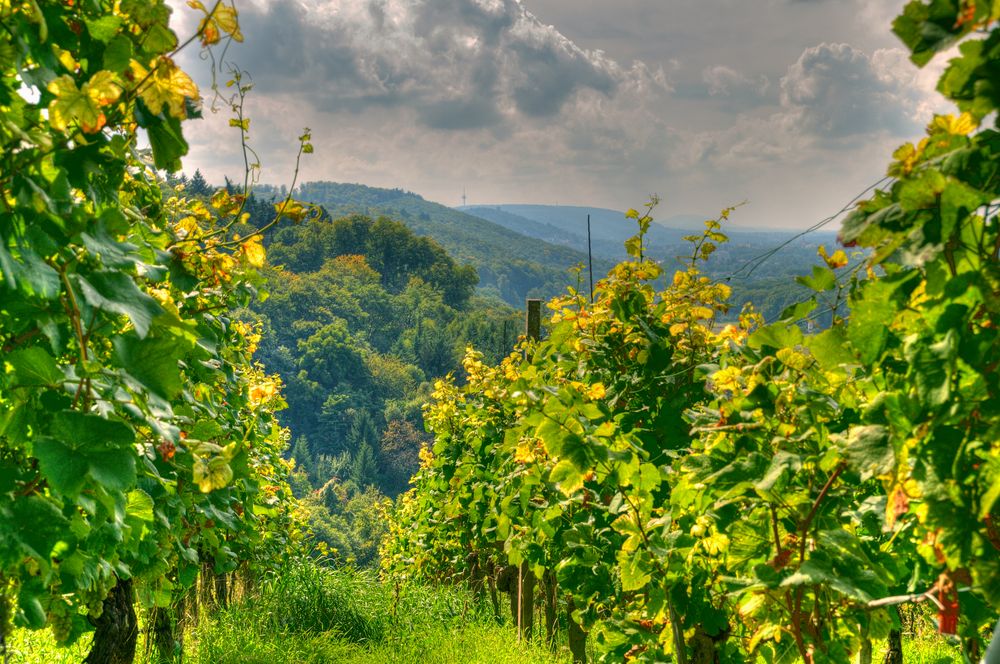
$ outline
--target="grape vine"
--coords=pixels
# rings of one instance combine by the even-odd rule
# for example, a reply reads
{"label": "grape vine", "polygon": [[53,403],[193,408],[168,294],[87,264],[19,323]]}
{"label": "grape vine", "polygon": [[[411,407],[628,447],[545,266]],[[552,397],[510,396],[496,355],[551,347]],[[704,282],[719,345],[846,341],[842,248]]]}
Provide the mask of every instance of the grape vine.
{"label": "grape vine", "polygon": [[[839,235],[845,246],[867,249],[860,269],[849,268],[845,251],[821,252],[822,263],[800,281],[816,294],[767,325],[748,308],[733,327],[715,323],[726,307],[727,288],[700,275],[697,264],[726,239],[721,229],[729,210],[692,238],[692,260],[660,289],[661,268],[642,253],[651,212],[630,211],[640,230],[625,246],[633,260],[621,264],[597,285],[593,303],[575,291],[552,302],[550,336],[491,368],[471,349],[466,360],[467,385],[440,382],[425,417],[435,439],[398,511],[385,548],[386,573],[397,578],[466,579],[481,589],[485,570],[513,567],[540,580],[553,578],[573,622],[588,632],[603,661],[787,661],[826,662],[871,661],[873,644],[899,626],[893,603],[930,598],[938,607],[939,631],[959,639],[969,659],[978,659],[1000,611],[1000,297],[1000,231],[997,214],[1000,185],[1000,132],[984,125],[1000,105],[996,84],[1000,50],[1000,5],[966,0],[913,0],[893,24],[918,67],[958,44],[938,89],[957,105],[957,114],[934,117],[923,140],[895,151],[890,183],[853,208]],[[834,313],[830,328],[810,333],[805,325],[823,301]]]}
{"label": "grape vine", "polygon": [[[166,187],[156,169],[176,170],[187,149],[180,124],[200,114],[199,89],[172,58],[182,46],[169,26],[170,8],[160,0],[60,2],[0,1],[0,379],[0,654],[10,627],[51,628],[59,642],[72,641],[100,624],[110,593],[127,588],[144,607],[169,607],[184,595],[206,563],[218,574],[281,555],[296,533],[286,462],[279,456],[288,441],[273,413],[283,406],[279,383],[251,361],[259,333],[230,314],[258,294],[265,251],[256,232],[238,236],[245,194],[218,192],[207,205]],[[195,2],[203,16],[196,36],[206,49],[224,39],[241,39],[235,8],[218,1],[210,10]],[[304,208],[286,199],[275,217],[298,215]],[[305,133],[299,153],[312,151]],[[140,132],[151,148],[139,150]]]}

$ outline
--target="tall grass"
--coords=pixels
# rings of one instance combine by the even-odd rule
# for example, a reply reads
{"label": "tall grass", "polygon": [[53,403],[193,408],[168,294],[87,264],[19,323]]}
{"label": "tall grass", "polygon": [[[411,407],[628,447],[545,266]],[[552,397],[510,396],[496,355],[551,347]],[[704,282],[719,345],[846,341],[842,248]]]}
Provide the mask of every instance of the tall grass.
{"label": "tall grass", "polygon": [[[497,624],[490,610],[476,603],[465,588],[417,586],[397,589],[379,582],[371,572],[325,568],[311,561],[297,561],[279,569],[260,582],[256,594],[205,619],[186,633],[184,663],[206,664],[565,664],[571,660],[565,646],[554,656],[538,642],[518,644],[513,626]],[[11,642],[11,662],[19,664],[50,664],[82,661],[89,647],[89,637],[69,649],[56,648],[47,632],[35,633],[17,630]],[[906,664],[948,664],[962,661],[957,648],[910,619],[909,628],[921,627],[903,637]],[[883,658],[877,644],[875,662]],[[144,650],[140,642],[140,660]]]}
{"label": "tall grass", "polygon": [[561,661],[536,644],[518,644],[511,628],[497,625],[462,589],[417,587],[398,590],[381,584],[370,572],[347,570],[333,571],[305,561],[280,570],[262,584],[259,597],[221,612],[198,627],[193,634],[194,661],[203,664],[268,664],[337,662],[352,663],[382,662],[403,664],[516,663],[540,664]]}

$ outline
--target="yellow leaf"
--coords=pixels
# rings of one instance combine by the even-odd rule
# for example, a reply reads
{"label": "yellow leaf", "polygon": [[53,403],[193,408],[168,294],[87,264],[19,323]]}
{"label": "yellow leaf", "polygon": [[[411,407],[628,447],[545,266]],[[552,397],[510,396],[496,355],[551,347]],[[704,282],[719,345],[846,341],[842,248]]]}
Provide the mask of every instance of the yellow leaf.
{"label": "yellow leaf", "polygon": [[94,75],[82,88],[78,88],[73,78],[67,75],[60,76],[51,82],[47,88],[56,98],[50,103],[49,114],[51,125],[58,130],[65,130],[75,121],[85,133],[93,133],[101,130],[107,121],[101,107],[113,103],[121,95],[121,89],[115,80],[114,74],[102,69]]}
{"label": "yellow leaf", "polygon": [[193,466],[193,477],[201,492],[206,493],[225,487],[232,478],[233,474],[232,470],[224,458],[218,457],[207,460],[201,457],[196,457]]}
{"label": "yellow leaf", "polygon": [[55,47],[54,48],[57,53],[60,63],[69,71],[74,72],[79,68],[79,64],[73,57],[72,52]]}
{"label": "yellow leaf", "polygon": [[692,307],[690,311],[693,318],[698,319],[708,319],[713,317],[714,313],[710,308],[702,306],[696,306]]}
{"label": "yellow leaf", "polygon": [[275,204],[275,209],[279,216],[287,217],[296,222],[302,221],[308,215],[308,209],[300,202],[293,200],[287,200],[280,203]]}
{"label": "yellow leaf", "polygon": [[837,250],[831,255],[828,254],[824,245],[820,245],[817,253],[824,261],[830,269],[837,269],[848,264],[848,258],[846,254],[843,250]]}
{"label": "yellow leaf", "polygon": [[710,378],[711,383],[715,390],[719,392],[730,392],[735,393],[740,389],[742,380],[742,374],[739,368],[735,367],[728,367],[715,372]]}
{"label": "yellow leaf", "polygon": [[777,359],[787,366],[797,370],[804,370],[810,362],[806,356],[799,352],[789,348],[782,348],[777,351],[776,355]]}
{"label": "yellow leaf", "polygon": [[263,267],[266,259],[266,253],[258,237],[254,237],[249,240],[241,244],[241,250],[248,264],[255,268]]}
{"label": "yellow leaf", "polygon": [[119,97],[122,91],[121,87],[116,80],[115,76],[112,72],[105,70],[101,70],[94,75],[83,88],[86,93],[94,102],[100,106],[105,106],[114,103]]}
{"label": "yellow leaf", "polygon": [[204,11],[206,15],[199,25],[199,32],[202,36],[203,45],[215,44],[219,41],[222,33],[229,34],[236,42],[242,42],[243,38],[238,22],[238,16],[235,6],[217,5],[211,13],[200,3],[195,0],[187,3],[194,8]]}
{"label": "yellow leaf", "polygon": [[969,134],[977,128],[978,124],[974,118],[970,114],[966,112],[957,117],[950,115],[942,115],[936,116],[931,126],[931,130],[938,129],[943,130],[949,134],[965,136]]}
{"label": "yellow leaf", "polygon": [[168,58],[162,58],[151,63],[152,73],[134,59],[130,65],[133,76],[137,81],[143,82],[140,97],[153,113],[160,113],[167,106],[169,114],[180,119],[186,118],[185,99],[197,100],[199,96],[198,88],[189,76]]}
{"label": "yellow leaf", "polygon": [[521,441],[516,448],[514,456],[514,460],[519,463],[525,464],[535,462],[535,457],[533,447],[528,441]]}

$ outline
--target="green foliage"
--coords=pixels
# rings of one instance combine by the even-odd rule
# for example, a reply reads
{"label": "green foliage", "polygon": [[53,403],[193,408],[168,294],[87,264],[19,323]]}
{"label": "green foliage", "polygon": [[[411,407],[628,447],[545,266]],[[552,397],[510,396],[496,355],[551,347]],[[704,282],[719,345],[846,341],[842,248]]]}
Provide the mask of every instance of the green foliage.
{"label": "green foliage", "polygon": [[[551,336],[492,368],[472,351],[466,358],[467,386],[440,381],[426,416],[435,443],[424,452],[413,490],[403,497],[384,549],[385,570],[393,578],[453,579],[470,574],[469,561],[487,558],[500,565],[527,562],[537,577],[554,572],[604,661],[662,660],[848,662],[892,629],[895,619],[878,598],[928,592],[938,601],[938,630],[958,636],[968,657],[976,659],[1000,609],[1000,380],[1000,321],[999,132],[978,125],[995,111],[997,4],[912,1],[895,25],[918,65],[967,36],[939,85],[964,113],[934,118],[923,142],[899,148],[889,171],[895,182],[858,206],[845,222],[840,237],[869,251],[866,265],[837,274],[849,259],[839,250],[799,281],[816,295],[767,326],[746,310],[735,327],[720,327],[729,291],[699,274],[698,267],[725,239],[717,219],[695,237],[690,260],[664,291],[651,286],[661,269],[649,259],[644,237],[650,214],[630,210],[641,231],[625,244],[630,257],[599,283],[593,303],[576,293],[553,301]],[[805,324],[819,302],[829,300],[830,329],[812,333]]]}
{"label": "green foliage", "polygon": [[[363,213],[370,216],[386,216],[403,223],[414,233],[430,238],[457,260],[475,266],[480,287],[487,293],[498,297],[515,307],[522,307],[525,297],[547,297],[557,294],[574,281],[566,274],[570,268],[586,261],[586,253],[528,237],[478,217],[431,202],[409,192],[330,182],[304,183],[295,193],[301,198],[322,206],[334,217]],[[602,261],[602,268],[610,265]]]}
{"label": "green foliage", "polygon": [[[335,220],[321,219],[277,231],[268,242],[270,257],[286,266],[266,271],[270,297],[255,302],[247,317],[261,321],[263,333],[257,357],[282,377],[289,407],[282,419],[295,436],[306,436],[310,459],[300,452],[295,455],[317,488],[333,477],[347,481],[356,466],[355,487],[373,483],[392,496],[404,489],[416,465],[419,446],[424,437],[419,405],[430,392],[428,380],[461,369],[459,358],[468,342],[493,348],[496,359],[509,350],[516,340],[516,314],[500,303],[470,296],[475,276],[457,264],[433,241],[416,236],[398,223],[355,216]],[[351,456],[346,466],[331,467],[331,462],[345,454]],[[369,451],[362,454],[362,442]]]}
{"label": "green foliage", "polygon": [[[241,212],[229,197],[213,198],[212,205],[164,194],[153,166],[175,168],[187,149],[180,123],[196,114],[197,87],[171,58],[178,40],[168,26],[170,10],[163,2],[97,1],[78,3],[0,3],[0,68],[0,399],[0,646],[11,624],[36,630],[50,625],[58,642],[75,641],[102,614],[104,598],[119,579],[134,579],[143,606],[167,606],[187,588],[199,563],[213,563],[219,572],[232,570],[239,561],[263,561],[280,554],[294,533],[285,463],[279,456],[287,441],[273,413],[283,405],[276,382],[252,362],[251,331],[226,313],[249,302],[259,287],[263,250],[257,237],[237,238],[230,232]],[[198,36],[207,45],[239,33],[232,8],[220,6],[217,23],[204,23]],[[152,147],[151,162],[137,151],[138,129],[144,129]]]}

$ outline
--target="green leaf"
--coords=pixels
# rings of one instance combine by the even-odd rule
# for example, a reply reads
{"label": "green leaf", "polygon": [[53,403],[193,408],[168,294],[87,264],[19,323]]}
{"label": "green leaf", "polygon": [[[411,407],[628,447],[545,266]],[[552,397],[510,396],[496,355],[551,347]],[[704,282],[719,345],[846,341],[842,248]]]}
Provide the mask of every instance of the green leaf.
{"label": "green leaf", "polygon": [[644,551],[637,551],[629,554],[623,552],[619,553],[619,571],[623,591],[629,592],[644,588],[651,580],[651,566]]}
{"label": "green leaf", "polygon": [[141,490],[137,489],[130,492],[127,497],[126,510],[127,515],[141,521],[150,522],[154,521],[153,504],[153,500],[148,494]]}
{"label": "green leaf", "polygon": [[862,481],[890,473],[895,468],[895,452],[886,427],[881,425],[870,425],[852,427],[845,440],[841,438],[843,451],[849,467],[860,474]]}
{"label": "green leaf", "polygon": [[79,287],[85,302],[93,308],[127,316],[132,323],[140,339],[148,334],[153,318],[162,313],[162,308],[152,297],[141,291],[130,274],[114,271],[89,273],[87,279],[80,275],[74,277]]}
{"label": "green leaf", "polygon": [[55,505],[39,495],[29,495],[7,504],[0,513],[0,530],[4,535],[0,540],[0,559],[21,556],[29,556],[47,568],[52,551],[64,535],[67,527],[67,520]]}
{"label": "green leaf", "polygon": [[940,202],[941,226],[941,239],[946,242],[964,221],[980,207],[989,201],[990,197],[977,190],[959,182],[949,183],[942,193]]}
{"label": "green leaf", "polygon": [[40,584],[26,584],[20,590],[18,594],[18,607],[21,612],[21,616],[25,627],[36,630],[44,627],[46,623],[46,616],[44,608],[39,600],[39,596],[45,589],[41,587],[35,588],[34,586],[40,586]]}
{"label": "green leaf", "polygon": [[11,367],[14,377],[13,387],[31,387],[35,388],[48,387],[56,387],[62,384],[65,377],[55,360],[45,349],[37,346],[21,350],[14,351],[6,355],[2,361]]}
{"label": "green leaf", "polygon": [[136,481],[136,456],[134,451],[129,449],[85,452],[91,477],[104,486],[114,491],[125,491],[133,487]]}
{"label": "green leaf", "polygon": [[799,455],[783,451],[779,451],[775,454],[765,475],[755,486],[756,491],[766,494],[776,489],[780,491],[785,486],[786,482],[779,482],[791,474],[799,472],[802,467],[802,461]]}
{"label": "green leaf", "polygon": [[898,200],[903,210],[908,212],[935,207],[938,202],[938,197],[945,188],[946,182],[944,177],[937,169],[928,169],[920,173],[919,177],[902,182],[899,189]]}
{"label": "green leaf", "polygon": [[183,136],[180,121],[171,115],[153,114],[140,100],[136,106],[135,114],[137,123],[146,129],[152,150],[156,168],[174,172],[181,169],[181,157],[187,154],[189,146]]}
{"label": "green leaf", "polygon": [[83,19],[92,38],[106,44],[118,33],[122,20],[117,16],[111,15],[107,15],[94,20],[88,19]]}
{"label": "green leaf", "polygon": [[130,336],[117,338],[114,342],[114,347],[123,366],[127,367],[128,373],[153,393],[167,399],[172,399],[180,393],[182,388],[181,375],[179,365],[179,353],[182,349],[176,341],[169,338],[152,337],[145,339],[139,339]]}
{"label": "green leaf", "polygon": [[753,348],[771,347],[776,349],[793,347],[803,342],[803,334],[799,327],[779,322],[759,329],[749,337],[748,344]]}
{"label": "green leaf", "polygon": [[831,290],[836,286],[836,275],[830,268],[822,266],[814,265],[812,268],[812,275],[796,277],[797,282],[817,292],[823,292]]}
{"label": "green leaf", "polygon": [[14,277],[13,281],[20,284],[21,291],[28,295],[34,296],[46,300],[52,300],[58,297],[61,290],[61,284],[58,272],[40,257],[31,248],[19,248],[20,260],[13,263]]}
{"label": "green leaf", "polygon": [[133,58],[133,49],[132,40],[123,35],[119,35],[113,38],[103,53],[103,68],[120,74],[128,68],[130,63]]}
{"label": "green leaf", "polygon": [[109,489],[122,492],[132,487],[136,479],[136,454],[131,447],[112,447],[92,441],[88,444],[80,446],[73,446],[61,441],[45,437],[35,441],[34,452],[46,477],[51,481],[53,488],[69,496],[76,496],[85,484],[87,473],[94,480]]}
{"label": "green leaf", "polygon": [[902,14],[896,18],[893,24],[893,31],[911,51],[911,60],[920,67],[928,63],[937,53],[950,47],[963,32],[955,26],[959,8],[953,0],[932,0],[928,3],[918,0],[912,0],[906,6]]}
{"label": "green leaf", "polygon": [[41,472],[53,489],[64,495],[75,496],[79,493],[86,481],[86,474],[89,468],[85,458],[70,447],[52,438],[43,437],[35,440],[33,446],[33,455],[38,459]]}
{"label": "green leaf", "polygon": [[98,415],[86,414],[71,410],[67,410],[53,414],[51,434],[75,450],[85,449],[109,449],[129,447],[135,442],[135,434],[131,427],[122,421],[107,419]]}
{"label": "green leaf", "polygon": [[931,406],[940,406],[948,402],[951,396],[951,370],[958,348],[955,331],[951,329],[941,340],[931,343],[930,339],[915,337],[908,340],[904,348],[904,354],[910,365],[910,371],[916,385],[917,393],[924,402]]}
{"label": "green leaf", "polygon": [[888,337],[888,327],[896,313],[896,307],[893,301],[893,296],[899,285],[878,279],[868,281],[857,296],[852,299],[851,313],[847,331],[847,338],[858,353],[862,362],[867,365],[873,362],[883,353]]}
{"label": "green leaf", "polygon": [[793,322],[798,321],[813,311],[817,305],[815,297],[786,307],[781,313],[778,320],[781,322]]}
{"label": "green leaf", "polygon": [[857,361],[848,348],[845,330],[844,326],[836,326],[817,334],[806,337],[804,343],[821,367],[828,370],[844,364],[853,364]]}

